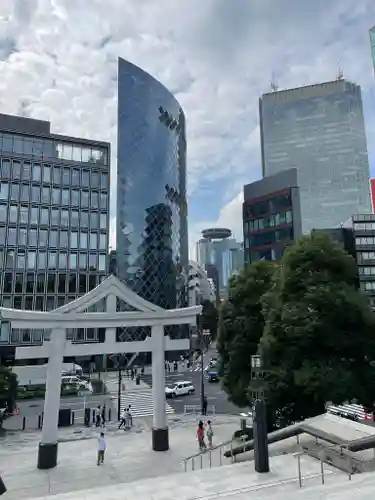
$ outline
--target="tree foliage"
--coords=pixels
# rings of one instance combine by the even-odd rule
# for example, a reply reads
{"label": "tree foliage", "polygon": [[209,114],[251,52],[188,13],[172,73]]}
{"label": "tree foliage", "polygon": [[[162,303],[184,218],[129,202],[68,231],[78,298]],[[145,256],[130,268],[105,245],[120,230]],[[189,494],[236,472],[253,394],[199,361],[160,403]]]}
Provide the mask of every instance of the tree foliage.
{"label": "tree foliage", "polygon": [[210,330],[212,338],[216,339],[218,323],[218,312],[216,306],[212,302],[208,300],[204,300],[201,305],[202,305],[202,314],[201,312],[202,320],[202,329]]}
{"label": "tree foliage", "polygon": [[374,319],[366,297],[355,288],[356,278],[356,264],[341,246],[324,233],[314,231],[311,236],[302,238],[286,250],[277,273],[273,290],[263,297],[263,313],[265,317],[264,333],[261,342],[261,353],[266,363],[268,387],[267,397],[269,409],[285,424],[323,413],[327,402],[338,404],[355,399],[367,407],[372,407],[374,400],[375,370],[371,363],[375,358]]}
{"label": "tree foliage", "polygon": [[242,272],[230,280],[228,300],[223,303],[220,309],[218,344],[218,350],[221,360],[220,372],[223,386],[231,401],[238,405],[243,407],[249,404],[247,392],[251,373],[251,355],[256,353],[259,341],[263,332],[264,322],[261,299],[263,295],[270,290],[275,264],[265,261],[260,261],[254,264],[246,266]]}

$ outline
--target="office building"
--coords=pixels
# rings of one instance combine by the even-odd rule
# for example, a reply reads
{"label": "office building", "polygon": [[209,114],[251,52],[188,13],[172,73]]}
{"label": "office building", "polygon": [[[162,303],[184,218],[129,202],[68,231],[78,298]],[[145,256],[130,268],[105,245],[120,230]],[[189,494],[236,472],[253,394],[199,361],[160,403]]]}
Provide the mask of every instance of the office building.
{"label": "office building", "polygon": [[372,307],[375,311],[375,214],[358,214],[351,217],[339,228],[325,230],[331,237],[342,244],[347,252],[355,258],[357,264],[358,276],[357,285],[369,298]]}
{"label": "office building", "polygon": [[229,279],[243,268],[244,260],[244,256],[243,245],[232,238],[231,230],[226,228],[209,228],[202,231],[202,237],[196,244],[196,252],[198,264],[207,271],[209,278],[213,279],[219,293],[221,299],[226,297]]}
{"label": "office building", "polygon": [[[120,58],[118,68],[118,162],[117,185],[117,230],[116,251],[118,277],[142,297],[161,307],[169,309],[183,307],[187,304],[188,250],[186,184],[186,152],[185,119],[183,111],[176,99],[160,82],[138,67]],[[119,328],[118,335],[121,340],[143,338],[150,333],[144,329],[135,329],[131,332]],[[178,327],[179,335],[184,327]]]}
{"label": "office building", "polygon": [[197,262],[189,260],[189,265],[188,287],[189,293],[189,306],[198,305],[207,300],[214,302],[216,299],[216,294],[215,285],[213,279],[208,278],[206,270],[201,267]]}
{"label": "office building", "polygon": [[353,213],[371,213],[371,206],[369,188],[369,168],[361,93],[359,86],[343,79],[289,90],[278,91],[263,95],[260,99],[260,120],[262,163],[263,176],[266,177],[293,168],[298,168],[301,205],[302,230],[305,235],[313,229],[336,227],[347,220]]}
{"label": "office building", "polygon": [[[67,303],[86,293],[98,285],[108,271],[109,207],[110,169],[109,165],[110,147],[108,143],[57,135],[50,132],[50,122],[5,115],[0,115],[0,158],[1,162],[0,181],[0,286],[1,306],[6,307],[33,310],[51,310]],[[1,326],[0,346],[27,344],[38,344],[42,342],[43,331],[10,329],[9,323],[2,322]],[[81,329],[68,332],[76,342],[94,342],[98,340],[98,331],[94,329]]]}
{"label": "office building", "polygon": [[280,261],[286,247],[296,238],[302,235],[301,203],[297,169],[289,169],[244,186],[243,220],[244,236],[245,262],[250,263],[260,260]]}
{"label": "office building", "polygon": [[375,26],[373,26],[369,31],[370,39],[370,43],[372,60],[374,69],[375,72]]}

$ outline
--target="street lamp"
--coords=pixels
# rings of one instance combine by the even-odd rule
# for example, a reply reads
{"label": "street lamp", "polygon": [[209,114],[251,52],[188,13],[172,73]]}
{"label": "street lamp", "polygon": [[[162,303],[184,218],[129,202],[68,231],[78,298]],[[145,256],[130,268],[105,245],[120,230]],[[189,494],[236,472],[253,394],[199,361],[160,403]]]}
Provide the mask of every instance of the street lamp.
{"label": "street lamp", "polygon": [[268,435],[266,408],[264,393],[266,388],[264,378],[265,372],[261,356],[259,354],[251,356],[251,377],[250,386],[252,397],[253,430],[254,446],[254,458],[255,470],[260,473],[269,472],[269,466]]}

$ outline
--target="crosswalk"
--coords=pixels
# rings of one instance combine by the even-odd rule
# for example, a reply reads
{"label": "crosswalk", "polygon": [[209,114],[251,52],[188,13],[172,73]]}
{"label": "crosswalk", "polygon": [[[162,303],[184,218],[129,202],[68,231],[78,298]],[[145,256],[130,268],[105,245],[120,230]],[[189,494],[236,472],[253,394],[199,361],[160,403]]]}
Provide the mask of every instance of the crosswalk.
{"label": "crosswalk", "polygon": [[[153,415],[153,409],[152,390],[144,389],[146,390],[136,390],[131,392],[127,392],[121,395],[120,406],[121,412],[131,404],[131,413],[133,418],[138,417],[144,417]],[[166,414],[172,414],[176,412],[170,405],[166,403]],[[116,399],[114,397],[112,399]]]}

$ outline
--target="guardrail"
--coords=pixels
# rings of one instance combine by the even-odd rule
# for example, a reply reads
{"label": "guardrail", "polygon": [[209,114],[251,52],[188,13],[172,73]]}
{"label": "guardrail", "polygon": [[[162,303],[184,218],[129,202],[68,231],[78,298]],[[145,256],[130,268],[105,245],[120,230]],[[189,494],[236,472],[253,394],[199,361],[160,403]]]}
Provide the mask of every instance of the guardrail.
{"label": "guardrail", "polygon": [[[229,440],[206,450],[201,451],[184,459],[182,462],[184,465],[184,471],[187,472],[187,465],[191,460],[191,469],[192,471],[196,470],[195,464],[197,459],[201,460],[200,461],[200,469],[203,469],[203,455],[209,456],[209,467],[212,468],[212,453],[217,450],[219,450],[219,465],[222,466],[223,452],[223,448],[229,445],[231,450],[233,446],[233,440]],[[235,462],[235,456],[232,455],[232,463]]]}
{"label": "guardrail", "polygon": [[209,405],[207,406],[207,410],[205,415],[202,415],[201,409],[202,411],[201,405],[184,405],[184,415],[195,415],[208,416],[210,415],[214,417],[216,414],[216,409],[215,405]]}

